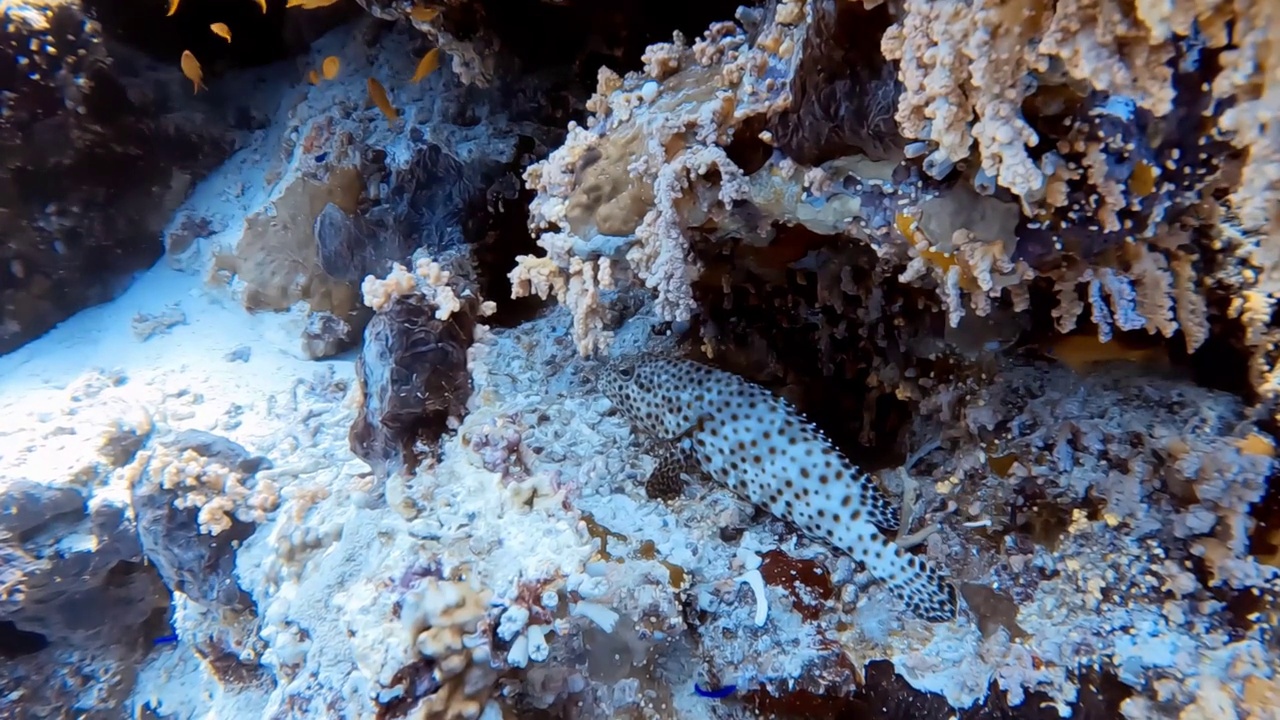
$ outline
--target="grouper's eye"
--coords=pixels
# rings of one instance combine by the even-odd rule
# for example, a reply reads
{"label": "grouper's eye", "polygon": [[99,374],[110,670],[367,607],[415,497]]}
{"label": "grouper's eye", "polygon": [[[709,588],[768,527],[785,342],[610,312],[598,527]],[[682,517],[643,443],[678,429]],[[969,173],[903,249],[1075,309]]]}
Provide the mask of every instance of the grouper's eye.
{"label": "grouper's eye", "polygon": [[635,368],[631,366],[625,366],[617,369],[617,374],[621,379],[629,381],[635,376]]}

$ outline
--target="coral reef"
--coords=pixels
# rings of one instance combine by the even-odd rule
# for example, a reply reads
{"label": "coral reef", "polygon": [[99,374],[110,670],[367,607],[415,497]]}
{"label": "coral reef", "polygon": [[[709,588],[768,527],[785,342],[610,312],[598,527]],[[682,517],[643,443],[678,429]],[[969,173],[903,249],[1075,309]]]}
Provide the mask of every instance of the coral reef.
{"label": "coral reef", "polygon": [[[296,318],[299,355],[310,358],[332,357],[357,345],[372,315],[361,301],[360,283],[370,274],[384,276],[397,264],[411,263],[411,255],[420,247],[435,257],[455,256],[508,258],[511,226],[523,233],[524,210],[512,203],[528,153],[556,142],[563,134],[558,109],[541,103],[538,95],[555,92],[551,79],[539,79],[518,86],[504,79],[479,90],[438,74],[416,86],[392,86],[394,101],[414,127],[391,124],[361,96],[353,98],[345,82],[319,84],[287,115],[288,130],[277,147],[261,195],[248,188],[233,188],[256,206],[238,232],[219,234],[211,281],[228,284],[248,310],[287,312]],[[392,76],[403,70],[380,56],[375,33],[348,43],[344,72]],[[467,262],[468,280],[486,295],[496,279],[504,296],[509,295],[502,273],[476,274]],[[414,38],[402,30],[381,41],[381,46],[410,46]],[[194,252],[188,265],[200,270],[202,253]]]}
{"label": "coral reef", "polygon": [[[1240,164],[1228,143],[1250,140],[1205,122],[1206,113],[1230,127],[1239,97],[1223,88],[1234,64],[1268,50],[1268,41],[1245,31],[1242,48],[1225,51],[1221,23],[1237,14],[1225,4],[1215,12],[1180,10],[1169,18],[1142,15],[1118,5],[1014,3],[999,5],[956,1],[861,6],[857,3],[780,3],[775,12],[742,10],[739,23],[717,23],[689,48],[683,42],[653,47],[647,71],[622,78],[604,70],[586,127],[572,127],[568,142],[527,174],[537,191],[531,221],[546,257],[524,256],[513,276],[519,294],[554,295],[574,309],[576,333],[585,353],[608,342],[599,318],[600,294],[631,273],[654,291],[663,318],[687,321],[698,309],[689,286],[703,273],[689,248],[730,238],[752,246],[769,245],[781,226],[801,225],[823,236],[849,236],[872,246],[882,262],[905,265],[903,281],[935,289],[956,327],[969,305],[981,317],[998,305],[1027,310],[1032,287],[1052,283],[1059,330],[1072,332],[1086,308],[1101,340],[1130,329],[1181,337],[1191,352],[1205,342],[1216,298],[1201,272],[1221,234],[1209,193],[1229,183],[1227,170]],[[885,58],[851,56],[845,39],[856,35],[860,46],[879,35]],[[1251,186],[1233,194],[1273,198],[1277,192]],[[1244,29],[1262,11],[1238,10]],[[1249,160],[1243,174],[1260,183]],[[1234,199],[1224,220],[1240,215]],[[1239,228],[1259,228],[1257,216]]]}
{"label": "coral reef", "polygon": [[[903,446],[945,447],[953,455],[927,484],[905,471],[905,502],[944,527],[929,540],[931,552],[965,552],[940,561],[961,579],[985,640],[976,665],[929,644],[959,641],[945,631],[911,651],[902,645],[855,657],[855,667],[885,657],[917,688],[941,692],[954,707],[968,706],[997,686],[1018,706],[1028,690],[1043,690],[1063,709],[1075,699],[1075,674],[1087,656],[1135,692],[1125,711],[1193,704],[1218,663],[1249,656],[1248,670],[1214,689],[1247,706],[1245,683],[1266,682],[1264,625],[1224,620],[1217,608],[1276,591],[1276,572],[1250,552],[1271,469],[1270,423],[1242,431],[1251,411],[1227,396],[1180,401],[1201,391],[1184,380],[1142,378],[1144,396],[1127,397],[1121,380],[1094,367],[1098,361],[1134,361],[1140,373],[1159,373],[1151,358],[1186,362],[1195,374],[1253,353],[1250,399],[1273,397],[1274,333],[1265,281],[1271,217],[1280,189],[1262,179],[1275,135],[1265,90],[1273,42],[1251,29],[1271,15],[1249,3],[1144,3],[830,2],[815,0],[739,9],[735,22],[714,23],[698,40],[650,46],[644,71],[621,76],[603,69],[586,124],[572,126],[565,144],[529,170],[531,224],[545,255],[523,255],[511,275],[516,295],[553,296],[572,312],[574,338],[582,355],[606,353],[619,324],[610,314],[643,286],[653,295],[654,313],[688,341],[682,349],[776,385],[872,464],[887,465]],[[1113,628],[1144,625],[1152,638],[1194,637],[1219,650],[1201,666],[1178,661],[1151,668],[1134,659],[1151,647],[1104,643]],[[1013,576],[989,562],[1034,537],[1021,516],[1061,513],[1070,539],[1045,550],[1028,547]],[[993,416],[986,432],[955,436],[957,408],[1025,408],[1039,417]],[[1006,439],[1017,445],[1001,474],[966,475],[964,453],[994,454]],[[1086,628],[1088,653],[1060,645],[1049,625]],[[1017,607],[1001,640],[978,606],[1007,607]],[[1027,367],[1028,349],[1060,360],[1056,367]],[[1063,565],[1062,557],[1104,558],[1105,568]],[[1042,566],[1040,586],[1025,587],[1022,573]],[[950,674],[927,657],[945,657],[966,676]],[[1188,417],[1161,419],[1153,404],[1181,412]],[[1128,432],[1118,426],[1125,414],[1142,419]],[[1030,447],[1038,427],[1055,440]],[[1245,132],[1237,122],[1242,111],[1257,119]],[[1166,618],[1165,605],[1196,597]]]}
{"label": "coral reef", "polygon": [[[662,2],[361,1],[369,17],[317,39],[346,10],[270,7],[262,21],[287,37],[263,52],[274,59],[309,48],[294,64],[237,76],[240,48],[206,64],[215,106],[240,93],[258,108],[241,118],[250,145],[193,192],[163,233],[171,272],[217,300],[153,304],[120,323],[137,347],[99,350],[98,360],[150,358],[164,346],[185,357],[162,385],[95,373],[0,418],[2,482],[0,594],[0,715],[42,706],[54,716],[480,718],[701,718],[887,716],[984,718],[1274,716],[1279,526],[1275,441],[1277,330],[1272,250],[1277,213],[1276,9],[1246,0],[770,0],[737,9],[717,1],[679,12]],[[606,360],[639,354],[696,357],[784,397],[900,507],[895,540],[956,585],[960,608],[954,621],[920,623],[866,566],[716,484],[699,482],[660,447],[634,435],[623,408],[602,394]],[[218,304],[253,331],[230,339],[196,327]],[[440,68],[424,78],[414,70],[427,51],[439,52]],[[210,5],[190,0],[196,25]]]}

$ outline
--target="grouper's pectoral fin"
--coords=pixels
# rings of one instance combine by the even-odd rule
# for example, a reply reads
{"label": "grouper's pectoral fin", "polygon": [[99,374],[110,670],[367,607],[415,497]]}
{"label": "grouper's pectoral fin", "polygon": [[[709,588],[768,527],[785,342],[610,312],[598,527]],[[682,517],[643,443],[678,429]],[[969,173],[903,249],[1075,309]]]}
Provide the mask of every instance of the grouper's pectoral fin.
{"label": "grouper's pectoral fin", "polygon": [[689,442],[681,439],[656,441],[651,443],[647,451],[657,462],[645,484],[647,496],[652,499],[669,500],[679,496],[684,490],[686,474],[692,475],[698,473],[698,465]]}

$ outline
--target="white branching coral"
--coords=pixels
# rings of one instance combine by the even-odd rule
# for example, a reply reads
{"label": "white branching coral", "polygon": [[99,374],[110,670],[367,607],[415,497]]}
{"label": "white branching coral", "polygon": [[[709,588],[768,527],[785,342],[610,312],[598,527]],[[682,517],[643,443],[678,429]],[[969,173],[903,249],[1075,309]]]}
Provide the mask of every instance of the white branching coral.
{"label": "white branching coral", "polygon": [[691,285],[700,272],[690,250],[689,228],[726,218],[735,202],[748,196],[747,180],[723,150],[741,120],[786,106],[786,86],[773,78],[792,76],[804,25],[799,3],[780,22],[770,25],[750,46],[744,32],[733,23],[717,23],[690,49],[678,34],[671,43],[652,46],[645,55],[646,71],[621,78],[611,72],[601,72],[587,128],[571,124],[565,144],[526,172],[525,181],[539,193],[531,204],[530,223],[546,256],[520,256],[510,275],[514,295],[554,296],[573,310],[575,338],[583,355],[602,349],[609,343],[599,291],[610,288],[615,276],[628,273],[657,293],[656,310],[664,320],[686,320],[695,311]]}
{"label": "white branching coral", "polygon": [[961,0],[907,0],[904,18],[885,33],[882,42],[882,50],[886,58],[899,61],[899,76],[905,87],[895,117],[903,136],[934,142],[938,146],[926,163],[933,170],[948,169],[958,160],[968,156],[973,140],[970,125],[974,111],[966,89],[970,77],[963,49],[968,28],[969,5]]}
{"label": "white branching coral", "polygon": [[925,169],[939,177],[968,156],[976,139],[982,171],[1021,198],[1036,195],[1045,188],[1045,172],[1027,154],[1040,140],[1022,115],[1022,105],[1041,82],[1084,84],[1100,92],[1128,98],[1158,117],[1166,115],[1175,107],[1171,61],[1175,53],[1173,32],[1187,37],[1193,33],[1192,21],[1211,24],[1201,30],[1210,46],[1219,48],[1226,42],[1221,23],[1233,17],[1252,21],[1243,25],[1244,47],[1228,58],[1237,62],[1235,80],[1220,78],[1215,87],[1221,97],[1244,88],[1261,99],[1224,115],[1223,127],[1242,134],[1239,142],[1246,147],[1258,135],[1238,120],[1244,116],[1261,119],[1250,127],[1269,127],[1259,112],[1268,102],[1261,89],[1249,86],[1266,74],[1255,72],[1268,62],[1263,52],[1276,53],[1261,27],[1273,27],[1279,11],[1245,7],[1262,4],[1213,0],[1173,0],[1163,3],[1133,3],[1116,0],[1069,0],[1053,3],[1042,0],[904,0],[902,17],[882,38],[883,55],[899,62],[899,77],[903,84],[896,117],[904,136],[933,144]]}
{"label": "white branching coral", "polygon": [[[1229,205],[1244,234],[1258,233],[1275,222],[1280,194],[1280,128],[1275,119],[1280,102],[1275,70],[1280,64],[1280,45],[1263,30],[1280,22],[1280,5],[1232,0],[1171,0],[1156,3],[1121,0],[903,0],[897,19],[881,39],[884,56],[897,61],[902,86],[896,117],[902,135],[918,141],[908,154],[927,154],[923,170],[939,178],[970,157],[979,164],[972,183],[985,195],[999,185],[1014,193],[1032,229],[1050,228],[1040,221],[1058,211],[1090,233],[1123,237],[1124,244],[1104,257],[1086,257],[1086,263],[1047,272],[1057,282],[1060,305],[1054,312],[1060,331],[1073,329],[1086,304],[1102,338],[1110,337],[1114,329],[1141,329],[1168,337],[1182,329],[1189,351],[1198,348],[1208,335],[1208,310],[1194,271],[1194,257],[1168,241],[1165,194],[1177,184],[1179,153],[1165,164],[1139,159],[1131,170],[1118,171],[1118,158],[1127,158],[1143,138],[1106,131],[1132,122],[1139,111],[1161,119],[1176,107],[1174,73],[1179,64],[1197,63],[1197,49],[1222,49],[1222,70],[1213,81],[1212,93],[1225,107],[1217,122],[1224,136],[1249,152]],[[1048,148],[1021,113],[1048,86],[1061,86],[1080,98],[1094,92],[1107,99]],[[922,277],[926,264],[940,265],[934,274],[953,323],[957,319],[959,292],[967,291],[965,270],[947,253],[940,259],[921,251],[903,278]],[[1251,262],[1257,268],[1276,268],[1280,256],[1259,240]],[[1057,250],[1065,252],[1062,238],[1046,229]],[[1261,283],[1275,272],[1245,273]],[[1275,283],[1258,290],[1274,297],[1280,290]],[[1210,162],[1205,154],[1184,162]],[[931,237],[930,249],[938,249],[938,238]]]}
{"label": "white branching coral", "polygon": [[[442,267],[440,263],[425,257],[419,257],[414,264],[414,270],[411,274],[403,265],[396,263],[386,278],[366,277],[362,284],[363,301],[365,305],[376,311],[382,310],[398,296],[420,294],[436,307],[436,319],[447,320],[455,312],[462,308],[462,300],[449,282],[453,274]],[[480,315],[485,316],[492,314],[497,308],[492,301],[480,303]]]}
{"label": "white branching coral", "polygon": [[1125,248],[1122,254],[1127,271],[1106,267],[1056,273],[1055,290],[1059,302],[1053,313],[1057,329],[1065,334],[1073,331],[1087,303],[1100,340],[1108,341],[1116,328],[1126,331],[1142,329],[1149,333],[1171,337],[1181,329],[1189,353],[1197,350],[1209,334],[1208,309],[1197,282],[1190,256],[1176,249],[1162,250],[1153,245],[1135,244]]}
{"label": "white branching coral", "polygon": [[152,467],[162,468],[159,473],[160,485],[163,489],[179,493],[173,504],[178,509],[197,508],[197,521],[200,531],[215,536],[231,528],[234,519],[250,522],[261,523],[280,506],[279,486],[264,477],[246,485],[246,475],[216,459],[207,457],[191,449],[178,452],[166,447],[158,447],[147,452]]}
{"label": "white branching coral", "polygon": [[718,171],[720,180],[715,194],[721,206],[730,207],[734,201],[748,196],[746,182],[741,172],[718,146],[701,146],[681,153],[659,170],[654,187],[656,205],[647,214],[635,232],[640,243],[627,252],[626,260],[650,288],[658,290],[657,311],[660,317],[673,320],[688,320],[695,308],[691,284],[698,267],[691,256],[683,225],[699,211],[697,197],[690,195],[696,182],[704,182],[713,169]]}
{"label": "white branching coral", "polygon": [[1229,199],[1245,231],[1269,230],[1274,233],[1280,226],[1280,40],[1275,31],[1280,24],[1280,6],[1272,2],[1252,2],[1245,0],[1183,0],[1175,4],[1181,12],[1169,14],[1174,32],[1184,32],[1192,19],[1196,20],[1210,47],[1225,47],[1230,39],[1233,46],[1221,54],[1223,68],[1213,82],[1214,96],[1233,101],[1218,120],[1220,128],[1230,134],[1237,146],[1246,149],[1248,156],[1241,173],[1240,185]]}

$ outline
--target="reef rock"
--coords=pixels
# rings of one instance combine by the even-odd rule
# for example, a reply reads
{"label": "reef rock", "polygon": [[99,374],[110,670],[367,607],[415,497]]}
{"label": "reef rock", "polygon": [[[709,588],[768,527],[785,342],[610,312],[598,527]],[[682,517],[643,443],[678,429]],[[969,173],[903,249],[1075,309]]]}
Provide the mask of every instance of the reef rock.
{"label": "reef rock", "polygon": [[422,258],[412,274],[398,265],[384,281],[371,278],[365,285],[366,303],[378,310],[365,332],[364,346],[355,365],[361,400],[360,411],[350,431],[351,450],[383,477],[402,469],[412,474],[420,459],[415,446],[423,442],[432,444],[446,431],[449,419],[463,416],[471,390],[466,354],[475,337],[476,318],[483,312],[491,310],[491,303],[481,303],[460,259],[450,265],[463,271],[460,275],[442,269],[440,265]]}
{"label": "reef rock", "polygon": [[0,622],[11,623],[10,631],[41,634],[48,642],[74,642],[89,645],[120,640],[120,635],[132,633],[158,608],[167,607],[168,598],[152,572],[144,571],[142,555],[126,505],[105,501],[88,505],[78,489],[55,487],[28,480],[16,480],[3,485],[1,531],[7,539],[0,546],[4,561],[0,566],[1,585],[6,589],[0,602]]}
{"label": "reef rock", "polygon": [[[135,667],[166,618],[171,598],[154,569],[146,563],[126,499],[111,484],[112,474],[132,461],[140,439],[134,431],[108,431],[99,450],[79,458],[71,475],[48,473],[48,463],[26,465],[47,470],[41,477],[0,479],[0,664],[0,717],[44,718],[78,717],[95,718],[119,717],[119,705],[132,689]],[[82,448],[97,444],[94,433],[63,432],[69,443],[90,440]],[[94,667],[92,676],[83,671]]]}
{"label": "reef rock", "polygon": [[234,574],[236,548],[255,531],[255,523],[227,511],[237,498],[247,497],[257,485],[252,476],[268,464],[265,458],[252,456],[241,446],[224,438],[203,431],[184,431],[153,449],[147,469],[133,488],[132,497],[142,549],[170,588],[183,593],[196,603],[206,607],[242,611],[252,607],[252,600],[238,585]]}
{"label": "reef rock", "polygon": [[0,305],[0,353],[11,351],[83,308],[112,299],[127,285],[133,273],[152,265],[163,251],[159,233],[193,184],[230,154],[236,145],[230,126],[199,113],[182,76],[174,71],[159,79],[150,76],[154,61],[117,62],[127,51],[108,48],[102,27],[74,0],[5,3],[0,29],[0,79],[0,92],[5,98],[5,112],[0,118]]}

